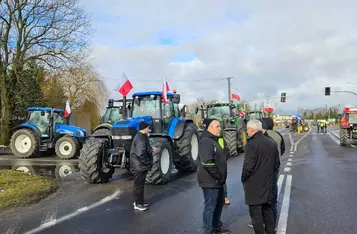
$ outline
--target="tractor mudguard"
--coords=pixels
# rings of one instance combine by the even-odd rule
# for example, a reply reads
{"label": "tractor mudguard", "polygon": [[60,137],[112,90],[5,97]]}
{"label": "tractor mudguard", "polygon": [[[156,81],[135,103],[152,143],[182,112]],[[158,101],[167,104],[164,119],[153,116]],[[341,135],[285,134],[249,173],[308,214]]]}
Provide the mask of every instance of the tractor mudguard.
{"label": "tractor mudguard", "polygon": [[112,126],[112,125],[107,123],[103,123],[94,128],[92,132],[95,132],[96,130],[105,128],[111,130]]}
{"label": "tractor mudguard", "polygon": [[193,123],[193,120],[189,119],[177,118],[173,118],[171,124],[170,123],[169,133],[168,135],[173,139],[175,140],[180,138],[183,135],[185,123]]}
{"label": "tractor mudguard", "polygon": [[12,131],[13,133],[18,130],[21,129],[28,129],[32,130],[35,134],[35,135],[38,139],[40,143],[41,141],[41,134],[39,130],[36,126],[37,125],[35,125],[31,123],[24,123],[20,125],[13,128]]}

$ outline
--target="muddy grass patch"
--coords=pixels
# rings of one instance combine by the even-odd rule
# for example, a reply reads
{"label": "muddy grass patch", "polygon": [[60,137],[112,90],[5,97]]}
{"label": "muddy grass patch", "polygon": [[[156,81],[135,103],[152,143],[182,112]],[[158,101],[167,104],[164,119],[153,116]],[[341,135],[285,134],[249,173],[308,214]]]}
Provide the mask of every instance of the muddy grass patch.
{"label": "muddy grass patch", "polygon": [[51,178],[43,177],[36,175],[32,175],[23,172],[11,170],[0,170],[0,212],[12,208],[34,203],[46,197],[57,189],[56,180]]}

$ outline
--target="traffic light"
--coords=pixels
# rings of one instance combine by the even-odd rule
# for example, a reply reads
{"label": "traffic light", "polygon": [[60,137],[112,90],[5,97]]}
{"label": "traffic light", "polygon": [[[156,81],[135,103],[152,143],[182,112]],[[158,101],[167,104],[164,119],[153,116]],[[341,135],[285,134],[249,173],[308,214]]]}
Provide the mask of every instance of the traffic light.
{"label": "traffic light", "polygon": [[286,102],[286,93],[281,93],[281,102]]}
{"label": "traffic light", "polygon": [[325,96],[330,96],[330,87],[325,87]]}

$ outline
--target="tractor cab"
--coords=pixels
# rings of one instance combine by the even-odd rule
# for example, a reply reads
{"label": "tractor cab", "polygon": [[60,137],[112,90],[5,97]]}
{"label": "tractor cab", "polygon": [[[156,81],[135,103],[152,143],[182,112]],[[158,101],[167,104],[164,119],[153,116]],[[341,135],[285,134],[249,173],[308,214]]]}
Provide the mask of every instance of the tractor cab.
{"label": "tractor cab", "polygon": [[261,121],[264,117],[264,116],[263,112],[259,111],[251,111],[249,112],[248,112],[246,117],[247,121],[252,120],[259,120]]}
{"label": "tractor cab", "polygon": [[[352,126],[357,125],[357,108],[351,108],[345,107],[347,108],[344,108],[343,114],[340,119],[341,125],[345,127],[349,127]],[[356,127],[357,129],[357,126]]]}
{"label": "tractor cab", "polygon": [[[115,103],[120,102],[118,103],[123,103],[123,100],[119,100],[109,99],[108,101],[108,105],[104,114],[102,118],[101,119],[101,124],[104,123],[112,124],[120,120],[122,117],[124,109],[122,105],[115,105]],[[127,104],[128,103],[125,111],[126,111],[128,117],[130,117],[131,113],[131,105],[132,99],[126,99]]]}

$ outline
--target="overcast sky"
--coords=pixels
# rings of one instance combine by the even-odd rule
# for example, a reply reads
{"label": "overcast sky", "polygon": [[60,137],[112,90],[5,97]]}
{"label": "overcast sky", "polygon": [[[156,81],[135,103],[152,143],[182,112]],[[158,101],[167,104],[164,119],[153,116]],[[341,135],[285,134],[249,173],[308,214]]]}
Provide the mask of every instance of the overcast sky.
{"label": "overcast sky", "polygon": [[357,2],[352,0],[302,0],[298,1],[274,0],[227,1],[205,0],[100,0],[83,0],[85,11],[92,13],[92,25],[97,30],[92,40],[92,62],[105,79],[111,97],[119,99],[120,95],[113,89],[118,85],[116,81],[124,71],[134,86],[134,91],[159,90],[166,75],[171,89],[175,87],[181,95],[182,102],[189,103],[200,97],[222,101],[227,99],[227,80],[212,80],[232,76],[232,87],[240,93],[242,99],[250,99],[259,96],[280,96],[281,92],[287,92],[287,102],[283,104],[279,103],[280,99],[272,99],[269,104],[274,107],[276,102],[279,109],[292,110],[300,107],[305,108],[337,104],[357,104],[357,97],[349,94],[332,93],[330,97],[324,97],[324,86],[331,86],[331,90],[348,90],[357,92],[357,86],[346,82],[357,82],[357,13]]}

